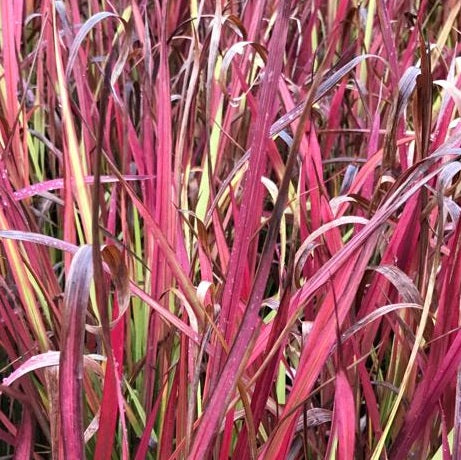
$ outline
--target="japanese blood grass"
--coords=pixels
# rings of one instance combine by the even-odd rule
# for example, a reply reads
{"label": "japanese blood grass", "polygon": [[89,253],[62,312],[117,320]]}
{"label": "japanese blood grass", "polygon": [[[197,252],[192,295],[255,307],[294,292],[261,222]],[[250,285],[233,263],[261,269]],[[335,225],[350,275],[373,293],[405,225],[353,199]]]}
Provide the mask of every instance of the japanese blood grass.
{"label": "japanese blood grass", "polygon": [[281,459],[458,458],[461,428],[460,241],[461,74],[459,70],[459,3],[447,1],[435,8],[422,1],[417,11],[405,11],[405,2],[291,2],[287,0],[250,2],[172,1],[17,1],[0,3],[0,351],[0,455],[21,458]]}

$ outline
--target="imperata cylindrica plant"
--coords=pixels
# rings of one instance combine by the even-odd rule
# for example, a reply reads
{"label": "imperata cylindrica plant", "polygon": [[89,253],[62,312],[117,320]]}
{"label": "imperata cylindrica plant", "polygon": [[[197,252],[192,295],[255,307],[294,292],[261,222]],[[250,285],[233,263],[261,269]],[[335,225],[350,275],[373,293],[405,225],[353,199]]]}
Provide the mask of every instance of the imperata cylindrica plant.
{"label": "imperata cylindrica plant", "polygon": [[460,2],[420,2],[410,11],[406,2],[272,0],[229,2],[203,0],[35,1],[0,1],[0,458],[69,459],[392,459],[415,458],[440,460],[461,458],[460,309],[461,288],[460,159],[461,152],[459,32]]}

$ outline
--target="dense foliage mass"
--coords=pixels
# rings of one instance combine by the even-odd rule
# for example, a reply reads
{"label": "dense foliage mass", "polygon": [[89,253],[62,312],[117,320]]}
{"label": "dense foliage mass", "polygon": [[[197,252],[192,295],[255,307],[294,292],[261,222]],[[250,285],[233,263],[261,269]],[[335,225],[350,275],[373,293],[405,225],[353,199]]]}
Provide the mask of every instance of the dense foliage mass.
{"label": "dense foliage mass", "polygon": [[170,459],[346,459],[461,458],[461,336],[460,325],[461,273],[461,130],[460,1],[415,2],[374,0],[248,1],[13,0],[0,3],[0,456],[21,458]]}

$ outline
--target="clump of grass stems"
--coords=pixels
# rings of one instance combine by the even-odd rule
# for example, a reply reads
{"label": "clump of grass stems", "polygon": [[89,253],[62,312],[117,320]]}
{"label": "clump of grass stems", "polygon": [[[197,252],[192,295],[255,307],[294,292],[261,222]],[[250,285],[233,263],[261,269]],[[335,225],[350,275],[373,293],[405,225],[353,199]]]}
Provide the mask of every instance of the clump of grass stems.
{"label": "clump of grass stems", "polygon": [[251,2],[170,1],[62,2],[46,1],[0,2],[0,456],[17,458],[300,459],[460,458],[461,345],[460,320],[461,277],[460,160],[461,153],[459,31],[459,3],[421,2],[416,11],[407,11],[405,2],[292,2],[288,0]]}

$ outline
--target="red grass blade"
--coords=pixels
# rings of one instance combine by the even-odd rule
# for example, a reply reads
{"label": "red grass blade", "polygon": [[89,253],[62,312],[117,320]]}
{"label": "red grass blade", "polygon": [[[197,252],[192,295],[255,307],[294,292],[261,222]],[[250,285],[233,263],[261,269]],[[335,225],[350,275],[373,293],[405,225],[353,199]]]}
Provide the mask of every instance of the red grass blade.
{"label": "red grass blade", "polygon": [[67,279],[64,299],[63,334],[60,361],[59,387],[61,414],[61,429],[63,444],[63,451],[65,458],[84,459],[83,422],[83,356],[85,325],[85,320],[89,298],[90,287],[93,274],[92,265],[92,246],[87,245],[80,248],[74,256]]}
{"label": "red grass blade", "polygon": [[[112,275],[112,279],[117,294],[114,299],[113,318],[114,326],[110,334],[111,355],[109,357],[105,375],[100,415],[98,435],[95,451],[95,457],[103,459],[111,457],[115,435],[117,416],[120,415],[122,426],[124,425],[124,401],[121,391],[121,381],[123,369],[125,314],[129,304],[129,282],[127,270],[121,254],[114,246],[105,246],[102,251],[102,258],[109,267]],[[124,459],[127,455],[126,431],[122,434],[125,439],[124,446]],[[117,405],[112,402],[118,401]]]}

